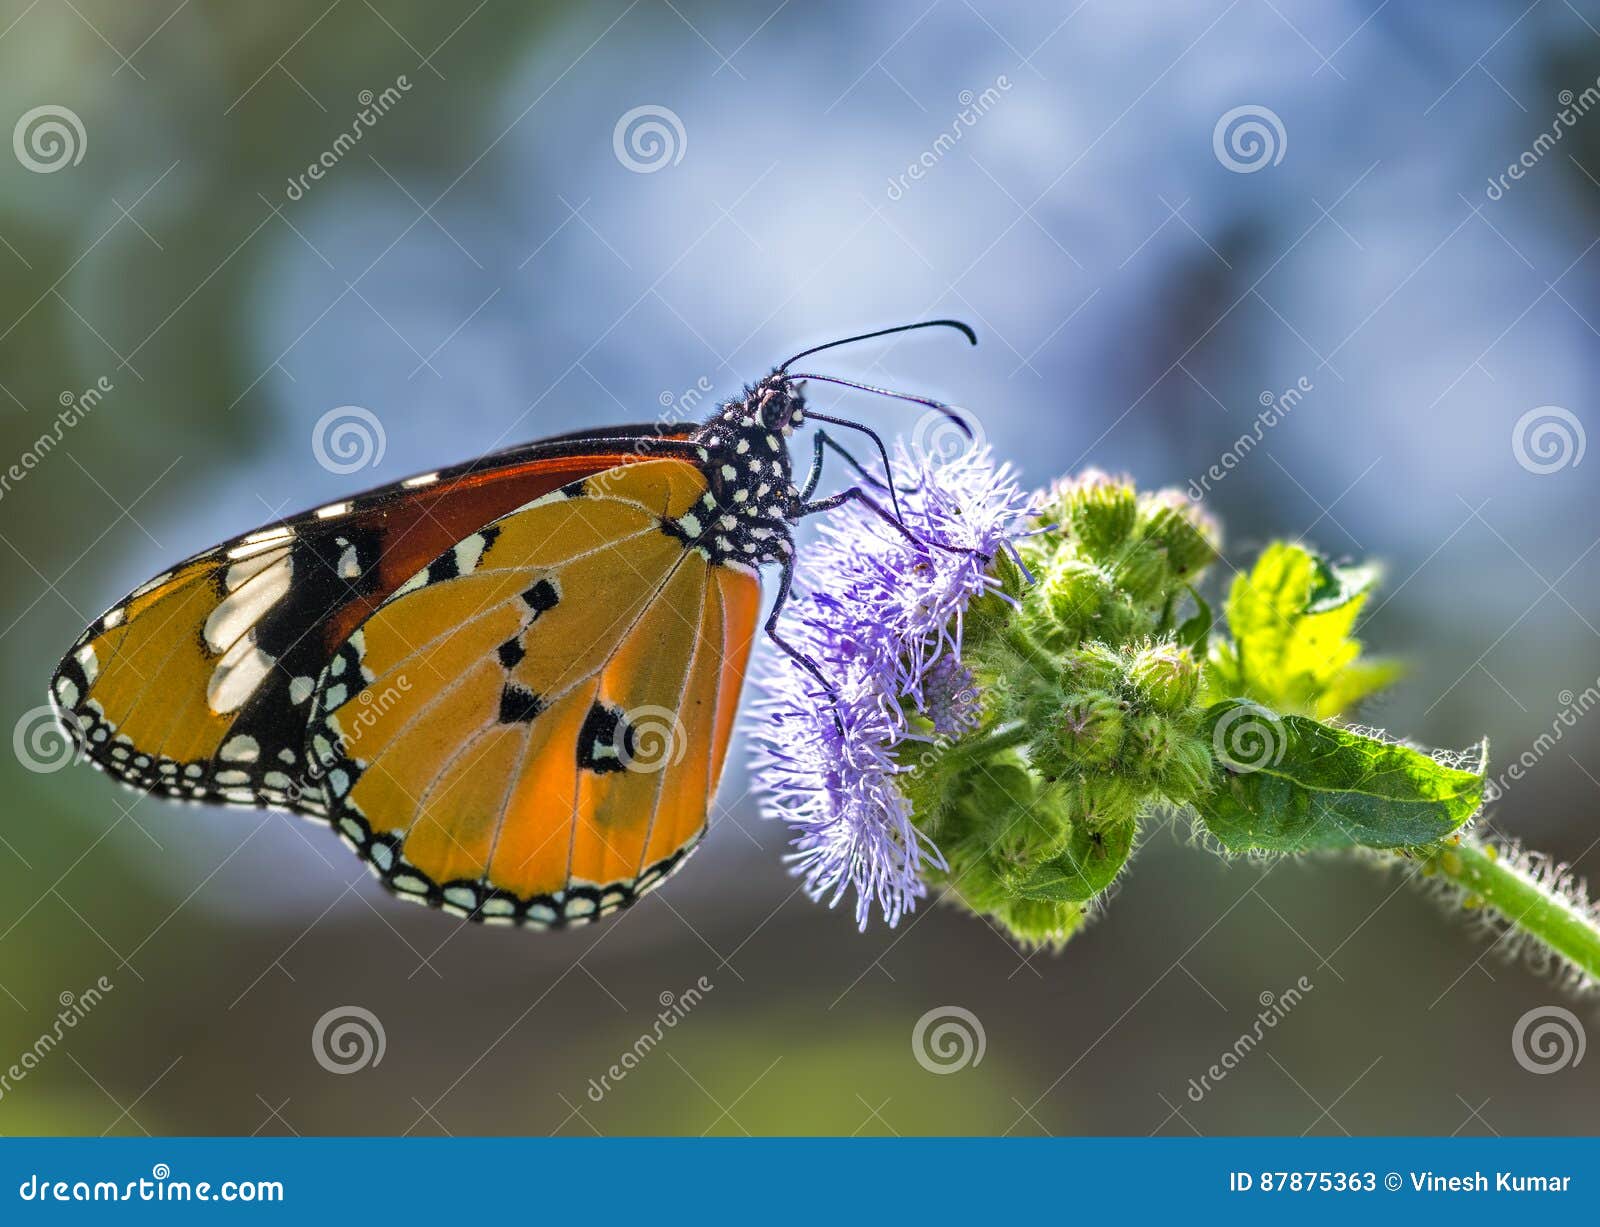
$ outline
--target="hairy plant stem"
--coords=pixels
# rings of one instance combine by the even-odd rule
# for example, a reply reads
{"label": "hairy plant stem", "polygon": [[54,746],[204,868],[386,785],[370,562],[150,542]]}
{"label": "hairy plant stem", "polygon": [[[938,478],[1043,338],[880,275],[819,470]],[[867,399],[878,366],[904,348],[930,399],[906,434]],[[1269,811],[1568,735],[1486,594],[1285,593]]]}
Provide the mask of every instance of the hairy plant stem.
{"label": "hairy plant stem", "polygon": [[1465,838],[1458,843],[1434,848],[1419,857],[1425,872],[1431,871],[1458,886],[1471,900],[1493,909],[1512,927],[1539,942],[1570,963],[1590,981],[1600,981],[1600,927],[1594,916],[1574,907],[1570,901],[1540,883],[1493,847]]}

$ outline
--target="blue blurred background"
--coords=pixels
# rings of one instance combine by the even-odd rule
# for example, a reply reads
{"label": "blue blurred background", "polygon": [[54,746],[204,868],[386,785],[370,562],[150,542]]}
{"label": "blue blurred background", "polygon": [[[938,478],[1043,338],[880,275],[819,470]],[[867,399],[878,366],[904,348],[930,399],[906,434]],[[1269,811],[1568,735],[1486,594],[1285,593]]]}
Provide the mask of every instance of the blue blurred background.
{"label": "blue blurred background", "polygon": [[[215,0],[5,0],[0,5],[0,119],[16,128],[0,168],[0,461],[20,459],[89,388],[92,407],[0,492],[0,688],[22,738],[55,659],[102,607],[173,560],[275,516],[548,432],[652,417],[697,386],[727,396],[796,349],[850,332],[940,314],[971,320],[982,347],[931,334],[830,354],[827,368],[969,405],[987,439],[1038,485],[1090,463],[1179,487],[1199,479],[1288,387],[1310,390],[1206,496],[1241,566],[1273,535],[1388,564],[1365,637],[1415,670],[1363,718],[1435,746],[1465,746],[1487,732],[1501,766],[1527,751],[1600,672],[1597,488],[1577,443],[1594,423],[1600,308],[1600,113],[1582,113],[1600,70],[1600,4],[1562,0],[1395,3],[795,3],[304,0],[242,7]],[[138,799],[85,768],[38,773],[0,755],[0,1069],[73,1010],[84,1015],[0,1096],[5,1133],[1086,1133],[1595,1132],[1600,1059],[1537,1075],[1512,1058],[1512,1028],[1530,1008],[1565,1003],[1594,1034],[1598,1017],[1399,879],[1350,860],[1225,865],[1187,843],[1184,825],[1155,827],[1107,915],[1059,956],[1025,956],[981,923],[942,907],[866,935],[798,895],[780,863],[784,832],[759,820],[737,749],[708,845],[670,886],[609,926],[548,936],[483,930],[392,902],[327,832],[280,815],[184,808]],[[1496,804],[1494,826],[1595,873],[1600,724],[1579,719]],[[985,1038],[981,1062],[938,1076],[914,1059],[917,1020],[948,1005],[970,1010]],[[368,409],[384,430],[382,459],[343,476],[314,459],[317,422],[344,405]],[[381,1061],[336,1077],[312,1051],[318,1021],[351,1006],[372,1012],[386,1037]],[[1305,978],[1315,986],[1249,1057],[1197,1100],[1189,1086],[1252,1026],[1261,1001]],[[592,1086],[701,976],[711,986],[621,1082]],[[890,430],[913,427],[911,408],[819,388],[816,397]],[[383,113],[323,162],[364,109]]]}

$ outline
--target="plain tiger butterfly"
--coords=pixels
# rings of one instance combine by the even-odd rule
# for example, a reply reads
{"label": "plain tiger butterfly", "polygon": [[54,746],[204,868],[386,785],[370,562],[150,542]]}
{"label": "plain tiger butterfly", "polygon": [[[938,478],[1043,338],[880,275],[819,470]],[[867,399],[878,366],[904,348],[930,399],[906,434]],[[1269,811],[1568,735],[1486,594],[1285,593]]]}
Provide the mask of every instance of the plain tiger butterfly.
{"label": "plain tiger butterfly", "polygon": [[895,512],[859,485],[816,499],[825,447],[844,457],[874,488],[885,489],[824,432],[815,433],[810,474],[796,485],[787,440],[810,419],[873,433],[862,425],[808,410],[799,382],[818,379],[910,400],[962,420],[943,403],[825,376],[790,374],[797,359],[842,344],[937,325],[974,333],[958,321],[938,320],[868,333],[802,351],[693,429],[651,425],[590,430],[551,438],[385,486],[262,527],[192,557],[140,586],[87,628],[57,667],[49,691],[59,719],[93,763],[136,790],[190,801],[283,809],[328,823],[394,893],[478,921],[543,928],[591,921],[629,905],[676,870],[704,836],[760,617],[760,568],[782,569],[764,632],[829,688],[820,668],[782,640],[775,628],[793,576],[795,524],[854,499],[907,531]]}

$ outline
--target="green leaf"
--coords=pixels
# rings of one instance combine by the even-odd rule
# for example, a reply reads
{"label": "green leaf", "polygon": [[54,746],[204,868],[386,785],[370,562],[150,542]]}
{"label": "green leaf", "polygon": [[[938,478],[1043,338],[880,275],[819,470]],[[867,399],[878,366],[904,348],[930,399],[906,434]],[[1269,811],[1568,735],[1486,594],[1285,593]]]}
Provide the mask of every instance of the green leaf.
{"label": "green leaf", "polygon": [[1416,749],[1295,715],[1281,716],[1250,701],[1227,700],[1207,709],[1202,728],[1210,737],[1216,761],[1216,787],[1196,805],[1208,829],[1231,851],[1295,852],[1324,849],[1413,847],[1431,844],[1453,833],[1479,809],[1484,793],[1487,743],[1477,748],[1471,770],[1453,766]]}
{"label": "green leaf", "polygon": [[1299,545],[1281,542],[1270,545],[1248,575],[1238,575],[1231,587],[1225,609],[1232,640],[1215,642],[1208,659],[1208,693],[1214,700],[1247,696],[1278,711],[1328,718],[1337,715],[1400,676],[1401,666],[1387,661],[1360,661],[1361,645],[1350,633],[1379,575],[1375,566],[1341,568]]}
{"label": "green leaf", "polygon": [[1108,886],[1127,862],[1133,846],[1136,823],[1130,820],[1092,829],[1081,823],[1075,823],[1066,849],[1012,884],[1013,893],[1024,899],[1055,902],[1083,902],[1092,899]]}

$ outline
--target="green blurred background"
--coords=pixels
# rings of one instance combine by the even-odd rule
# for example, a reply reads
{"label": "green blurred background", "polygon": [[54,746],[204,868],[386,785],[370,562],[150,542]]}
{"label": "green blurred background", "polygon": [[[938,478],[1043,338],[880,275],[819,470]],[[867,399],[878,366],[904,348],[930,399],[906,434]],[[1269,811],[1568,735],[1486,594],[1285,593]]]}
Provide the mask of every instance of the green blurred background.
{"label": "green blurred background", "polygon": [[[989,440],[1036,484],[1091,462],[1184,486],[1249,428],[1262,397],[1307,379],[1306,401],[1209,496],[1240,565],[1274,534],[1388,562],[1390,582],[1366,629],[1372,644],[1416,662],[1408,682],[1364,717],[1433,745],[1462,746],[1488,732],[1501,764],[1527,749],[1598,672],[1595,460],[1539,475],[1518,464],[1510,440],[1524,413],[1553,404],[1592,425],[1600,312],[1600,115],[1582,117],[1498,200],[1486,188],[1600,72],[1600,5],[1319,3],[841,4],[313,0],[246,6],[206,0],[0,2],[0,118],[13,125],[39,106],[66,107],[81,123],[60,166],[24,142],[0,158],[0,460],[24,455],[70,397],[106,380],[104,400],[0,497],[0,693],[25,745],[53,662],[101,608],[175,559],[274,516],[545,432],[649,417],[701,381],[726,396],[798,347],[932,313],[970,318],[985,342],[976,352],[931,338],[838,355],[828,370],[943,395],[971,407]],[[391,901],[327,832],[284,816],[141,801],[85,768],[40,773],[0,755],[0,1070],[54,1028],[60,1002],[105,978],[114,987],[0,1101],[4,1133],[1581,1133],[1600,1126],[1600,1058],[1537,1074],[1513,1058],[1512,1029],[1531,1008],[1562,1004],[1594,1035],[1598,1016],[1394,877],[1346,860],[1225,865],[1156,826],[1107,915],[1059,956],[1024,955],[978,921],[939,907],[869,934],[799,896],[780,863],[784,832],[759,820],[737,748],[708,845],[670,886],[609,925],[550,936],[480,929]],[[1593,872],[1600,754],[1591,714],[1496,804],[1495,826]],[[344,477],[313,459],[314,424],[347,404],[370,409],[386,433],[382,461]],[[1305,977],[1316,987],[1237,1069],[1197,1102],[1187,1090],[1252,1025],[1259,1001]],[[384,1033],[382,1061],[336,1075],[314,1053],[318,1021],[355,1006]],[[983,1059],[935,1074],[912,1048],[919,1019],[949,1006],[971,1011]],[[1239,105],[1271,110],[1275,156],[1241,174],[1214,150],[1213,126]],[[701,976],[713,986],[626,1077],[596,1098],[589,1087]],[[406,78],[397,102],[307,191],[288,190],[374,95]],[[665,156],[626,143],[623,116],[641,105],[671,112]],[[887,430],[913,424],[892,404],[837,400]]]}

